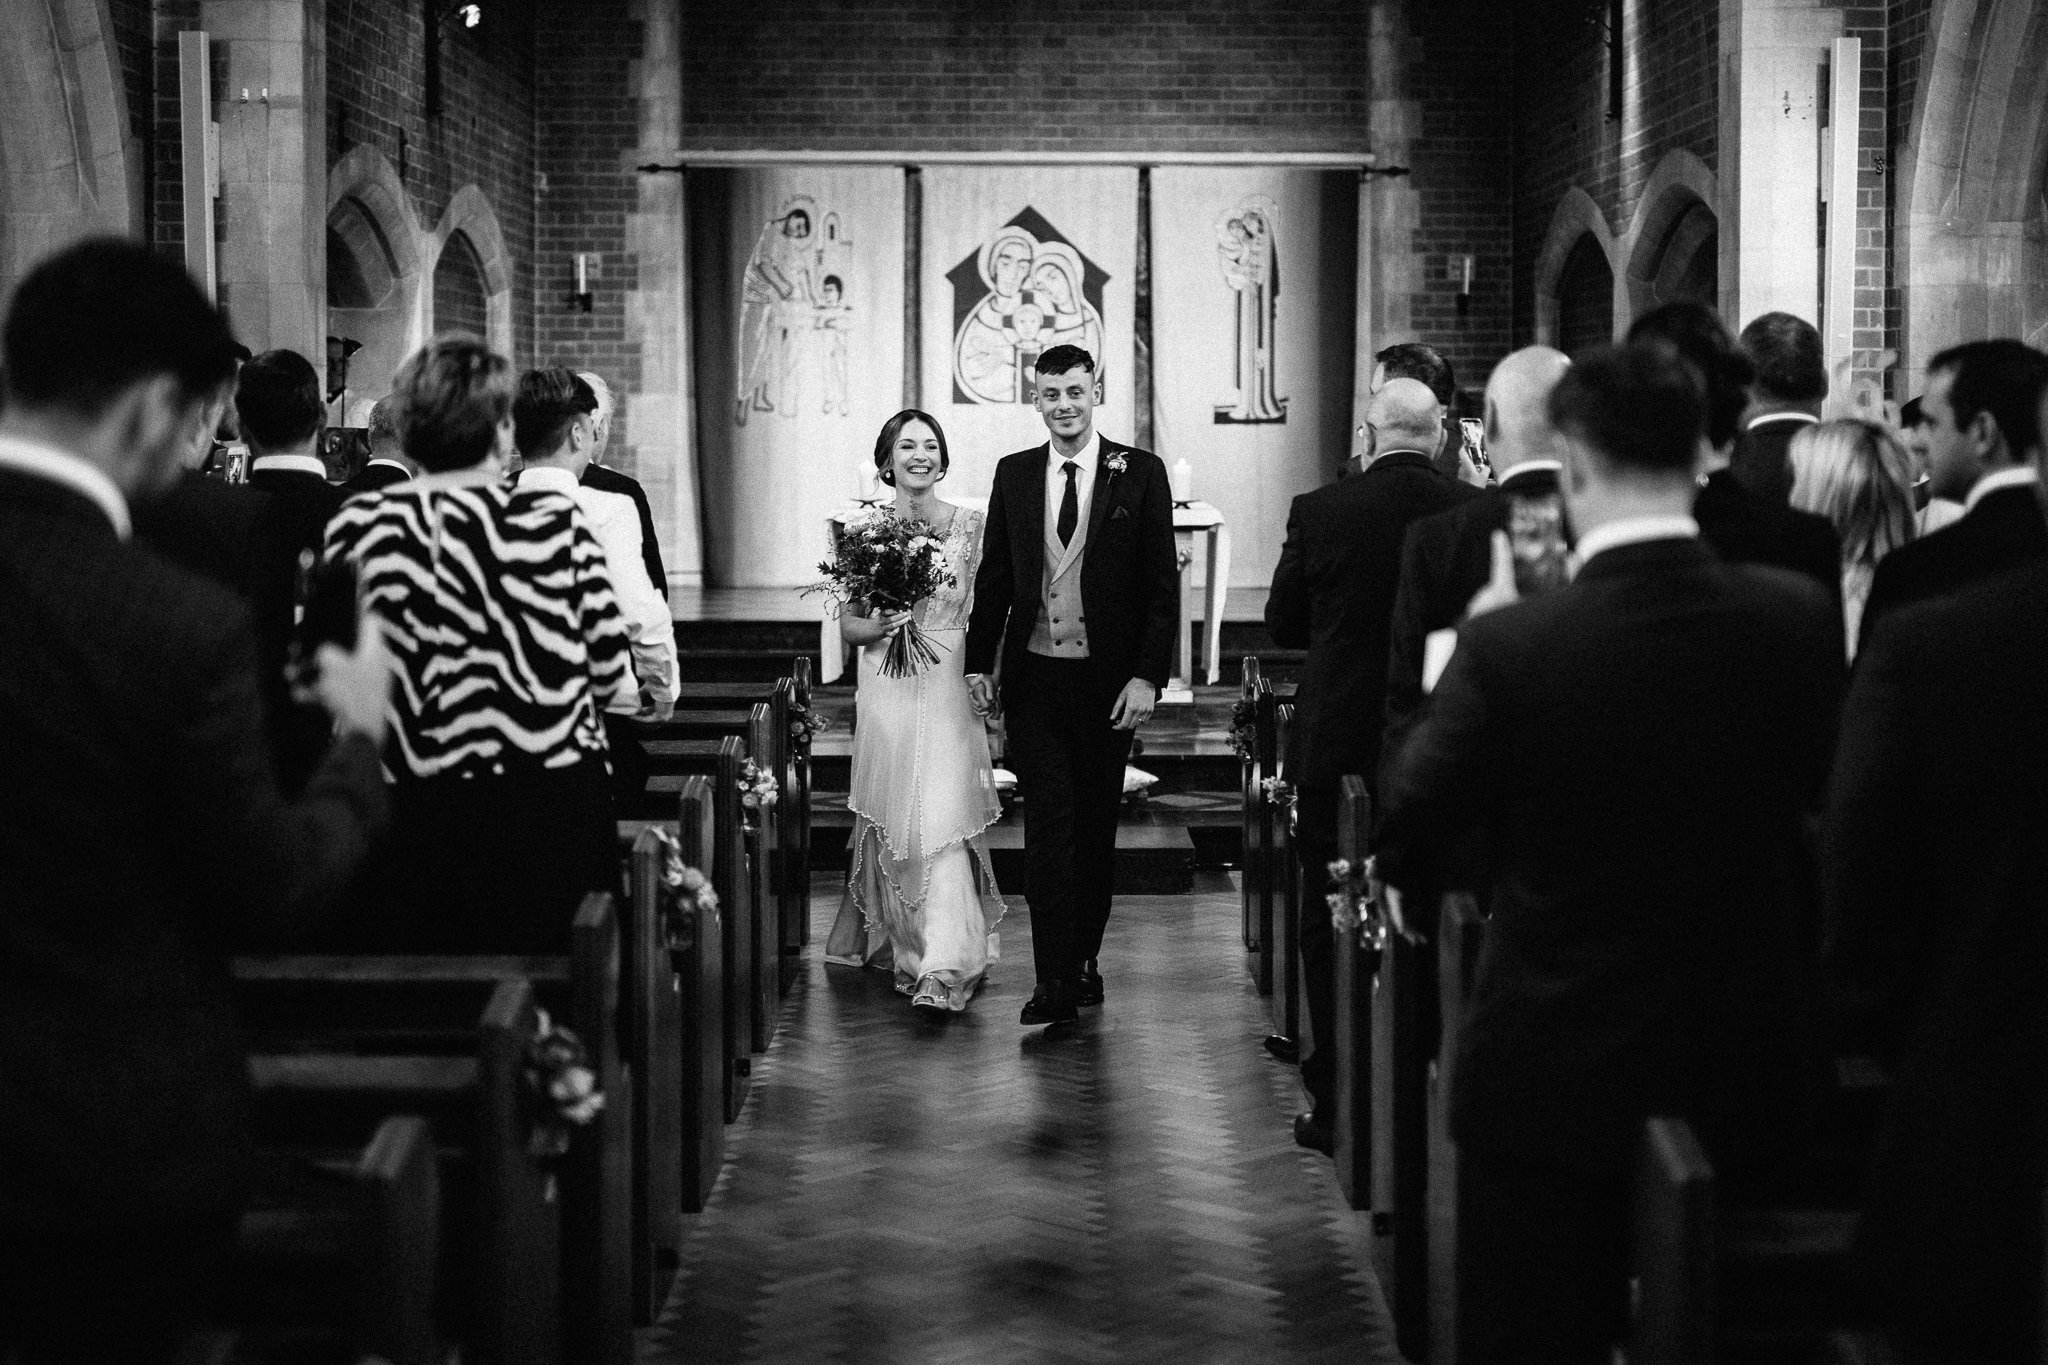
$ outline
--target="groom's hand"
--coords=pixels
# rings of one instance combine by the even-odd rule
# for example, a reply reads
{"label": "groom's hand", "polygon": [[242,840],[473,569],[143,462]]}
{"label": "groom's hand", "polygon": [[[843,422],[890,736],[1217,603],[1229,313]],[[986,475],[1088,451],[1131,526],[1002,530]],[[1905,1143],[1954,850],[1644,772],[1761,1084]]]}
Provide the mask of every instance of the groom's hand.
{"label": "groom's hand", "polygon": [[988,675],[980,674],[970,674],[965,679],[969,690],[971,705],[976,715],[986,718],[995,711],[996,695],[994,683]]}
{"label": "groom's hand", "polygon": [[1111,714],[1112,727],[1121,730],[1136,730],[1148,720],[1154,710],[1157,694],[1155,687],[1144,679],[1135,677],[1127,682],[1113,706]]}

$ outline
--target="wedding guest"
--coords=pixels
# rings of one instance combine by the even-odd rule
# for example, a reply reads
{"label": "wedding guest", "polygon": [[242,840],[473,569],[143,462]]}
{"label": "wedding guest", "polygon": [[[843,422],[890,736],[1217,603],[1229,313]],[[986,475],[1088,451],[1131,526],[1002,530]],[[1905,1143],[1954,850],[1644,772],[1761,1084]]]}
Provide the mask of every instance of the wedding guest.
{"label": "wedding guest", "polygon": [[[594,451],[597,399],[587,383],[572,370],[560,368],[529,371],[521,377],[513,406],[516,445],[523,459],[519,486],[559,492],[573,501],[604,552],[608,576],[624,618],[632,648],[634,670],[644,710],[655,719],[668,719],[673,712],[679,681],[673,623],[666,603],[648,577],[637,517],[630,498],[581,484],[577,479]],[[634,709],[607,709],[604,717],[615,797],[627,802],[643,794],[651,770],[645,751],[629,722]]]}
{"label": "wedding guest", "polygon": [[[1287,775],[1296,786],[1299,855],[1312,887],[1321,887],[1327,862],[1335,858],[1340,784],[1346,774],[1376,775],[1386,697],[1392,611],[1399,583],[1402,537],[1413,522],[1478,496],[1478,491],[1435,469],[1429,458],[1441,436],[1442,407],[1432,391],[1417,379],[1393,378],[1371,396],[1365,413],[1377,454],[1361,474],[1295,497],[1264,615],[1268,631],[1280,647],[1307,650],[1286,761]],[[1330,934],[1303,931],[1300,941],[1303,995],[1315,1044],[1301,1059],[1302,1080],[1312,1108],[1294,1121],[1297,1142],[1328,1154],[1333,1146],[1335,983]]]}
{"label": "wedding guest", "polygon": [[[1388,346],[1375,354],[1373,371],[1369,381],[1369,393],[1376,393],[1391,379],[1408,378],[1420,381],[1430,389],[1445,414],[1445,423],[1440,445],[1431,447],[1429,454],[1443,472],[1457,477],[1459,470],[1455,467],[1445,468],[1440,462],[1446,450],[1457,450],[1450,443],[1448,420],[1458,401],[1453,368],[1435,347],[1419,342],[1405,342]],[[1356,432],[1357,446],[1342,472],[1347,475],[1359,472],[1374,458],[1370,428],[1361,423]]]}
{"label": "wedding guest", "polygon": [[[136,539],[160,555],[235,592],[245,606],[259,617],[290,611],[289,580],[268,571],[277,557],[270,544],[273,509],[271,495],[243,485],[234,485],[203,473],[220,419],[218,414],[181,453],[178,477],[166,490],[138,497],[132,508]],[[214,405],[223,413],[229,408],[229,394],[225,390]],[[281,696],[284,685],[281,668],[277,682]]]}
{"label": "wedding guest", "polygon": [[1787,504],[1793,480],[1788,451],[1793,435],[1817,422],[1830,389],[1819,332],[1809,323],[1787,312],[1768,312],[1744,326],[1738,344],[1754,369],[1750,406],[1729,467],[1734,479],[1755,499],[1777,505]]}
{"label": "wedding guest", "polygon": [[1910,489],[1911,467],[1903,444],[1889,427],[1868,420],[1849,418],[1799,428],[1792,440],[1789,453],[1794,472],[1791,505],[1828,518],[1838,532],[1842,548],[1841,588],[1847,656],[1853,660],[1858,646],[1858,627],[1877,565],[1884,556],[1913,538],[1915,522]]}
{"label": "wedding guest", "polygon": [[1820,798],[1842,670],[1839,613],[1819,584],[1775,569],[1725,564],[1702,542],[1690,512],[1705,407],[1695,371],[1665,345],[1596,349],[1569,368],[1551,393],[1550,418],[1563,436],[1562,486],[1583,565],[1569,587],[1468,618],[1422,719],[1386,765],[1379,861],[1396,915],[1417,884],[1417,852],[1489,812],[1493,853],[1488,932],[1451,1073],[1450,1130],[1459,1147],[1458,1336],[1462,1358],[1477,1362],[1605,1362],[1626,1321],[1631,1173],[1647,1115],[1681,1114],[1698,1130],[1725,1186],[1739,1189],[1794,1149],[1810,1107],[1817,1058],[1808,1018],[1811,956],[1796,859],[1804,818]]}
{"label": "wedding guest", "polygon": [[7,395],[0,428],[0,658],[0,888],[0,1077],[0,1360],[149,1364],[169,1360],[222,1287],[253,1163],[252,1098],[223,954],[239,942],[286,942],[332,900],[385,818],[385,791],[376,765],[390,671],[375,621],[360,619],[357,648],[323,647],[307,684],[339,736],[296,803],[281,798],[265,747],[249,611],[230,591],[130,540],[130,504],[175,479],[233,380],[236,348],[224,320],[179,266],[133,242],[97,238],[45,260],[17,288],[0,340]]}
{"label": "wedding guest", "polygon": [[1931,449],[1921,397],[1914,397],[1901,406],[1899,418],[1899,433],[1908,453],[1914,474],[1913,491],[1916,510],[1916,534],[1923,536],[1947,526],[1962,516],[1965,509],[1960,501],[1931,497]]}
{"label": "wedding guest", "polygon": [[283,787],[288,794],[300,789],[327,744],[327,726],[316,709],[291,705],[283,682],[305,556],[317,554],[328,521],[347,495],[329,481],[318,451],[325,413],[318,376],[309,362],[294,351],[279,349],[257,354],[240,368],[234,399],[238,424],[252,456],[247,486],[269,496],[271,510],[264,584],[258,596],[259,665],[273,701],[273,743]]}
{"label": "wedding guest", "polygon": [[401,686],[394,690],[386,766],[393,777],[394,835],[368,876],[357,938],[386,950],[560,952],[582,895],[617,888],[616,833],[607,773],[603,711],[636,706],[628,635],[600,547],[572,501],[549,488],[507,485],[503,472],[512,452],[514,379],[509,363],[475,338],[450,333],[430,343],[403,365],[393,385],[406,454],[424,470],[413,482],[351,499],[328,526],[326,554],[354,563],[366,601],[390,623]]}
{"label": "wedding guest", "polygon": [[[1910,1365],[1957,1361],[2012,1365],[2038,1360],[2044,1268],[2042,1211],[2048,1175],[2048,1006],[2040,969],[2048,954],[2048,863],[2041,837],[2048,811],[2048,560],[2040,558],[1942,597],[1899,608],[1867,642],[1845,709],[1823,834],[1831,939],[1828,963],[1847,1041],[1892,1063],[1896,1079],[1871,1161],[1856,1248],[1856,1279],[1874,1313],[1901,1333]],[[2048,424],[2048,392],[2034,419]]]}
{"label": "wedding guest", "polygon": [[1791,508],[1784,498],[1775,499],[1752,492],[1731,468],[1754,373],[1750,360],[1736,348],[1714,310],[1698,302],[1680,301],[1658,307],[1632,324],[1627,338],[1632,342],[1661,341],[1674,347],[1701,377],[1705,398],[1699,489],[1692,511],[1702,537],[1726,562],[1775,565],[1808,574],[1832,593],[1839,591],[1841,554],[1838,537],[1826,519]]}
{"label": "wedding guest", "polygon": [[2034,402],[2048,374],[2048,356],[2013,339],[1972,342],[1938,353],[1929,360],[1927,388],[1922,397],[1923,427],[1928,437],[1931,497],[1963,501],[1965,516],[1887,557],[1875,573],[1859,631],[1867,642],[1884,616],[1902,605],[1949,593],[2048,554],[2048,523],[2034,492],[2031,459],[2041,440]]}
{"label": "wedding guest", "polygon": [[397,404],[394,397],[388,395],[371,406],[366,427],[369,445],[369,457],[362,470],[341,486],[349,493],[366,492],[410,481],[419,473],[419,467],[405,454],[397,423]]}
{"label": "wedding guest", "polygon": [[582,371],[578,375],[592,389],[598,404],[593,454],[581,475],[583,485],[606,492],[625,495],[633,501],[640,524],[642,553],[650,579],[666,601],[668,586],[648,497],[639,481],[602,463],[611,438],[615,400],[609,385],[596,372]]}

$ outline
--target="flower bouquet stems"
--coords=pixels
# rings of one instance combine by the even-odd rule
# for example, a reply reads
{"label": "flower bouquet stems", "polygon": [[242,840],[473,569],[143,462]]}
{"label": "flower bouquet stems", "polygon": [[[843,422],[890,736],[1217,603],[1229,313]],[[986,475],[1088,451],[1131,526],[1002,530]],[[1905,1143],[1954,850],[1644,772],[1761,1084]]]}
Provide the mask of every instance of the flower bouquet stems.
{"label": "flower bouquet stems", "polygon": [[[887,677],[900,678],[915,676],[939,661],[939,647],[933,644],[913,618],[891,635],[881,663],[881,672]],[[871,609],[878,611],[910,609],[883,605],[877,601]]]}

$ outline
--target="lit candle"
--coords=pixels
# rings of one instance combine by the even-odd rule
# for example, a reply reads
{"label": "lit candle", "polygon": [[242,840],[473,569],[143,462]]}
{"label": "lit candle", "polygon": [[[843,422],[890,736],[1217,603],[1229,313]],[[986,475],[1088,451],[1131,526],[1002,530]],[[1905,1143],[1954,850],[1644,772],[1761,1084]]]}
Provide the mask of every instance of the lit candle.
{"label": "lit candle", "polygon": [[1170,481],[1173,499],[1177,502],[1185,503],[1192,502],[1192,468],[1184,456],[1176,460],[1170,469]]}

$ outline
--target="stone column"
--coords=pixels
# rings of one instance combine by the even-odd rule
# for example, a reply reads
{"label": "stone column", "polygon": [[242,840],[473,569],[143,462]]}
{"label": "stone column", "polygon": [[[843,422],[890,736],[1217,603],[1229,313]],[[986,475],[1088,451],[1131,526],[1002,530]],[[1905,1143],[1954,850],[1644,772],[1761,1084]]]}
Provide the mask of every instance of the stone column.
{"label": "stone column", "polygon": [[1719,105],[1720,269],[1723,314],[1733,331],[1763,312],[1782,310],[1818,324],[1820,315],[1819,199],[1821,100],[1831,44],[1843,31],[1843,10],[1805,0],[1721,0]]}
{"label": "stone column", "polygon": [[221,151],[219,295],[241,341],[255,351],[284,347],[299,352],[325,373],[325,0],[203,0],[199,24],[211,36],[219,77],[214,88]]}
{"label": "stone column", "polygon": [[[636,206],[626,221],[627,250],[637,262],[637,284],[626,293],[626,336],[641,349],[640,384],[625,396],[628,433],[637,454],[636,470],[654,508],[670,583],[697,587],[703,580],[701,501],[695,449],[693,376],[685,176],[666,173],[638,175]],[[635,17],[643,20],[644,48],[634,67],[639,125],[639,148],[630,156],[634,164],[672,162],[682,142],[682,0],[634,0]]]}
{"label": "stone column", "polygon": [[[1409,176],[1368,175],[1361,177],[1359,195],[1357,325],[1353,425],[1362,423],[1375,353],[1389,345],[1416,339],[1412,313],[1413,297],[1422,288],[1424,262],[1415,242],[1420,220],[1420,197]],[[1380,167],[1412,167],[1415,140],[1423,123],[1420,100],[1410,97],[1407,78],[1411,57],[1407,0],[1383,0],[1368,5],[1369,148]]]}

